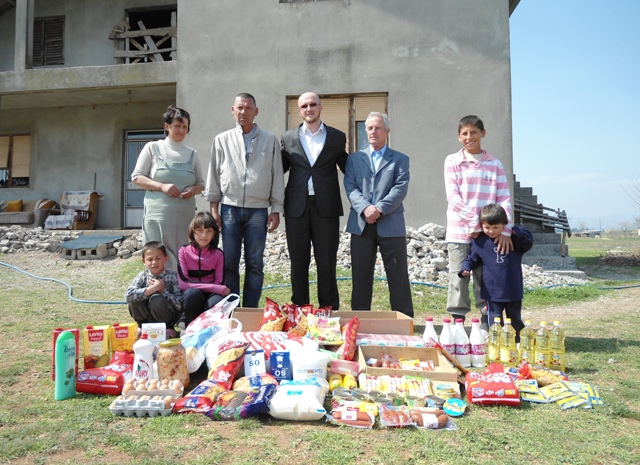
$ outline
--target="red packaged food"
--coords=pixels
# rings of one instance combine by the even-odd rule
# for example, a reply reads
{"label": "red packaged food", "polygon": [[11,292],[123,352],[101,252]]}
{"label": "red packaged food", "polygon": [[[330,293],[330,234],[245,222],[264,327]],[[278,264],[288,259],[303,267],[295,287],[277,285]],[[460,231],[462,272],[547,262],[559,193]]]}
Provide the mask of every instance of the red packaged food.
{"label": "red packaged food", "polygon": [[213,406],[218,397],[225,389],[222,385],[214,381],[208,380],[204,380],[186,396],[175,402],[173,409],[174,413],[207,413]]}
{"label": "red packaged food", "polygon": [[260,331],[282,331],[287,318],[285,314],[277,303],[267,297],[264,298],[266,302]]}
{"label": "red packaged food", "polygon": [[338,359],[350,361],[354,358],[357,347],[356,340],[359,327],[359,319],[355,316],[345,325],[341,328],[342,338],[344,342],[337,350],[338,355]]}
{"label": "red packaged food", "polygon": [[208,374],[209,380],[217,382],[227,390],[231,390],[233,382],[238,372],[243,365],[245,353],[249,346],[248,342],[230,340],[223,343],[219,346],[218,352],[218,356],[213,363]]}
{"label": "red packaged food", "polygon": [[492,372],[488,370],[483,373],[468,372],[465,378],[465,387],[467,394],[468,401],[475,404],[484,405],[502,405],[520,407],[520,396],[519,391],[512,378],[508,373],[502,372]]}
{"label": "red packaged food", "polygon": [[108,366],[97,368],[89,368],[80,372],[78,375],[76,383],[76,391],[81,392],[95,394],[119,395],[121,393],[125,383],[132,375],[132,370],[134,358],[133,354],[123,351],[116,351],[113,356]]}

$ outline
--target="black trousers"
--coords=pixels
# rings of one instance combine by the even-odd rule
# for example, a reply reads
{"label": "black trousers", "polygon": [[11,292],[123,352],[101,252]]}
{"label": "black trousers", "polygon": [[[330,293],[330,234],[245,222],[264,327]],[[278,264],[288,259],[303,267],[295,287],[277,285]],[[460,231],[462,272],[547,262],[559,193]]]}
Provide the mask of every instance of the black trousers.
{"label": "black trousers", "polygon": [[366,225],[361,235],[351,234],[351,241],[352,282],[353,285],[351,306],[353,310],[370,310],[372,301],[374,272],[378,247],[383,260],[389,289],[391,310],[399,311],[413,318],[414,313],[408,273],[406,242],[406,237],[382,237],[378,235],[376,223]]}
{"label": "black trousers", "polygon": [[134,321],[140,326],[144,323],[165,323],[167,328],[172,328],[179,318],[181,312],[175,307],[171,301],[161,294],[153,294],[149,299],[145,299],[128,304],[129,312]]}
{"label": "black trousers", "polygon": [[183,304],[183,308],[185,315],[185,325],[187,326],[201,314],[214,306],[223,299],[223,296],[216,294],[203,292],[199,289],[195,288],[188,288],[183,294],[182,298]]}
{"label": "black trousers", "polygon": [[335,310],[339,309],[339,295],[336,277],[336,259],[339,243],[339,217],[323,217],[319,214],[314,196],[308,196],[304,213],[301,217],[292,218],[285,215],[286,236],[291,264],[292,303],[298,305],[310,304],[309,287],[309,269],[311,258],[311,249],[312,243],[317,268],[318,280],[318,299],[320,307],[330,306]]}

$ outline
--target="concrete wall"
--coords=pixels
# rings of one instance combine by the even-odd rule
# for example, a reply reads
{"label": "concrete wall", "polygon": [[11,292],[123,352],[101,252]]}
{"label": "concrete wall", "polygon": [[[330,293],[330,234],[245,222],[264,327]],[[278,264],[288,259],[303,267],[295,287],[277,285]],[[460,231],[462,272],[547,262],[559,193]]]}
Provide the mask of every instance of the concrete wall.
{"label": "concrete wall", "polygon": [[15,10],[14,8],[0,17],[0,72],[5,71],[12,70],[14,66],[15,49],[14,45],[15,35]]}
{"label": "concrete wall", "polygon": [[61,192],[67,190],[88,190],[95,189],[106,197],[100,201],[96,228],[117,228],[122,226],[123,164],[124,160],[123,143],[125,130],[162,129],[161,116],[169,103],[165,101],[138,105],[113,105],[47,108],[12,111],[11,118],[0,118],[0,134],[30,133],[32,137],[30,188],[14,188],[0,189],[0,199],[30,199],[49,198],[58,200]]}
{"label": "concrete wall", "polygon": [[[68,0],[62,1],[40,0],[34,0],[34,18],[41,18],[55,16],[65,16],[65,25],[64,50],[65,60],[64,67],[85,66],[110,65],[115,63],[113,55],[114,47],[114,41],[108,39],[113,27],[117,25],[123,28],[122,19],[127,9],[176,5],[177,0],[111,0],[107,1],[87,0]],[[15,19],[15,8],[0,17],[0,71],[8,71],[13,69],[14,59]]]}
{"label": "concrete wall", "polygon": [[500,0],[461,0],[443,2],[439,0],[342,0],[278,5],[277,0],[218,0],[179,0],[178,5],[179,50],[177,99],[193,116],[194,126],[187,142],[197,149],[206,167],[212,136],[233,126],[230,108],[237,92],[250,92],[256,97],[260,112],[256,122],[263,128],[279,134],[286,129],[286,97],[310,90],[325,94],[388,92],[389,115],[391,119],[391,147],[410,155],[412,178],[405,206],[408,223],[416,227],[428,222],[445,223],[446,202],[443,179],[443,164],[445,156],[458,150],[457,123],[463,115],[478,114],[485,122],[488,134],[482,146],[502,159],[510,178],[512,170],[511,115],[508,1]]}
{"label": "concrete wall", "polygon": [[34,17],[65,16],[65,67],[107,65],[114,64],[113,52],[115,43],[107,38],[115,25],[123,27],[122,20],[126,9],[150,7],[158,7],[176,4],[176,0],[111,0],[107,1],[85,0],[67,0],[63,1],[35,0]]}

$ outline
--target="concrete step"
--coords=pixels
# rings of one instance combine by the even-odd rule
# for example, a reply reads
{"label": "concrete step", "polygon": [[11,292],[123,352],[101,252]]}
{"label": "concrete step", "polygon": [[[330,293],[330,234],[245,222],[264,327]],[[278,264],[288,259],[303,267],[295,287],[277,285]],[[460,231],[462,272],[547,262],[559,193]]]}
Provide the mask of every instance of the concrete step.
{"label": "concrete step", "polygon": [[537,232],[531,231],[533,236],[534,244],[561,244],[562,240],[562,235],[558,233],[541,232]]}
{"label": "concrete step", "polygon": [[530,266],[537,265],[545,270],[576,270],[576,262],[574,257],[546,256],[542,257],[530,256],[526,253],[523,257],[523,264]]}
{"label": "concrete step", "polygon": [[[534,241],[534,245],[532,248],[527,254],[529,256],[535,256],[539,257],[548,256],[562,256],[563,252],[562,244],[558,244],[536,243]],[[565,253],[568,253],[568,247],[567,249]]]}
{"label": "concrete step", "polygon": [[585,272],[578,270],[545,270],[546,272],[551,273],[558,275],[563,276],[579,279],[587,279],[587,276]]}

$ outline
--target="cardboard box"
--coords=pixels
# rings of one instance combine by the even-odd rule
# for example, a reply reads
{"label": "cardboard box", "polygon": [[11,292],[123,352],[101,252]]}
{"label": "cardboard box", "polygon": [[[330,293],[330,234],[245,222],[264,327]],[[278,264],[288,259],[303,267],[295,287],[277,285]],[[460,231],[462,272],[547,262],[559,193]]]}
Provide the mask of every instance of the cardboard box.
{"label": "cardboard box", "polygon": [[[352,318],[357,316],[360,324],[358,332],[377,334],[389,334],[414,335],[414,323],[413,319],[399,312],[391,311],[336,311],[332,313],[332,317],[339,317],[341,326],[347,324]],[[242,331],[246,332],[259,330],[261,326],[263,317],[264,309],[254,308],[236,307],[233,312],[232,317],[238,320],[242,323]]]}
{"label": "cardboard box", "polygon": [[363,311],[338,311],[332,312],[332,317],[340,316],[340,323],[342,327],[354,317],[358,317],[360,325],[358,331],[362,333],[383,334],[395,334],[414,335],[414,322],[412,318],[402,313],[394,311]]}
{"label": "cardboard box", "polygon": [[[359,364],[360,371],[367,374],[378,375],[413,376],[427,378],[436,381],[440,381],[457,382],[458,372],[437,350],[432,348],[398,347],[359,346],[358,355],[357,360]],[[432,360],[434,364],[434,371],[408,370],[370,367],[366,365],[366,360],[370,358],[380,359],[383,353],[389,354],[395,360],[403,359],[408,360],[418,359],[422,361]]]}

